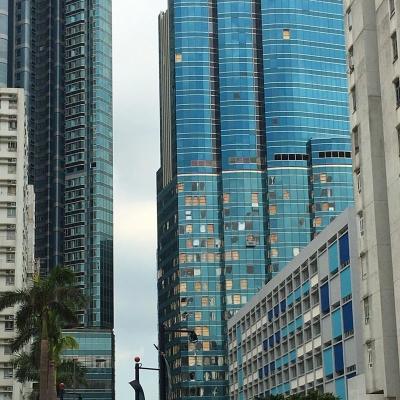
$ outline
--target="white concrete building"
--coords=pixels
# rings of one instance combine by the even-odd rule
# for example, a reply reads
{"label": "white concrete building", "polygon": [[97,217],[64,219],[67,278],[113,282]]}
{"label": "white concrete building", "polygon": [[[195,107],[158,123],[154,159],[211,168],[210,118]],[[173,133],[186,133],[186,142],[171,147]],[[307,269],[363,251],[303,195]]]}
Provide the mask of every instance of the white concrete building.
{"label": "white concrete building", "polygon": [[[25,99],[24,91],[20,89],[0,89],[0,292],[9,291],[25,287],[29,282],[34,270],[33,246],[34,224],[34,196],[33,189],[28,183],[27,175],[28,161],[28,146],[26,126]],[[30,385],[21,385],[14,378],[13,368],[10,362],[11,356],[9,341],[15,336],[14,316],[16,309],[9,308],[0,313],[0,400],[21,400],[26,398]]]}
{"label": "white concrete building", "polygon": [[399,364],[400,334],[400,132],[400,64],[398,58],[398,40],[400,33],[400,0],[345,0],[346,35],[347,39],[350,109],[353,138],[354,174],[356,193],[356,206],[358,214],[361,275],[361,308],[364,320],[363,339],[363,350],[366,368],[365,374],[351,381],[359,383],[350,388],[350,399],[400,399],[400,368]]}

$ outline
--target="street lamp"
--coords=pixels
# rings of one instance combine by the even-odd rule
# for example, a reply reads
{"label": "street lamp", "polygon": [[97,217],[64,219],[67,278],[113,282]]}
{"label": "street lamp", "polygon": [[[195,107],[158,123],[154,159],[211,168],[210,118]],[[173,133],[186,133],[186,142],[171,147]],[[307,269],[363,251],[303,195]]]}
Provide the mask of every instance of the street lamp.
{"label": "street lamp", "polygon": [[186,329],[173,329],[167,328],[162,324],[160,324],[159,343],[159,348],[155,347],[159,350],[159,361],[160,371],[159,378],[159,382],[160,400],[168,400],[168,393],[171,386],[170,368],[165,354],[165,333],[171,332],[172,333],[187,333],[189,337],[189,343],[198,343],[198,336],[194,330]]}
{"label": "street lamp", "polygon": [[157,368],[151,368],[143,367],[141,363],[140,362],[140,357],[135,357],[135,379],[129,383],[135,391],[135,400],[145,400],[145,397],[143,389],[140,383],[140,371],[141,369],[146,370],[159,371],[159,369]]}

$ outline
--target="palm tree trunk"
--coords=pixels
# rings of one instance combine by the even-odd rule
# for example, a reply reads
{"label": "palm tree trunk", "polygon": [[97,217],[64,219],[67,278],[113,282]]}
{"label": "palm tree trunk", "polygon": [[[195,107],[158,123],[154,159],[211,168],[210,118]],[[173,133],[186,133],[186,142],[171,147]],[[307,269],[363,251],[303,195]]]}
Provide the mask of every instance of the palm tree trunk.
{"label": "palm tree trunk", "polygon": [[41,336],[40,359],[40,372],[39,395],[39,400],[49,400],[48,394],[49,380],[49,346],[47,324],[47,313],[43,313],[46,314],[42,316],[42,329]]}
{"label": "palm tree trunk", "polygon": [[49,367],[49,379],[48,396],[48,400],[57,400],[56,381],[56,373],[55,362],[52,360],[50,360]]}

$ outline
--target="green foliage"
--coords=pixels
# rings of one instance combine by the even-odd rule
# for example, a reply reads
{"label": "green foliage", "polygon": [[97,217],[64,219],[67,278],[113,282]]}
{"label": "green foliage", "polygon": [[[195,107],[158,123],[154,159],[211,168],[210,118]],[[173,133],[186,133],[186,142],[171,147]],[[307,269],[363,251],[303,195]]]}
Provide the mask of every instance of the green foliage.
{"label": "green foliage", "polygon": [[[75,275],[70,269],[56,266],[46,278],[36,277],[31,287],[1,294],[0,299],[0,311],[9,307],[17,306],[18,310],[15,317],[17,334],[10,347],[15,355],[13,361],[17,379],[21,382],[37,382],[40,378],[39,370],[40,360],[40,346],[41,340],[46,339],[49,343],[49,357],[56,365],[57,383],[62,382],[72,386],[75,372],[75,384],[80,385],[85,385],[85,368],[78,362],[64,360],[60,357],[65,349],[78,349],[78,344],[74,338],[62,335],[62,329],[77,326],[76,312],[85,307],[87,301],[80,289],[75,286]],[[27,344],[31,350],[26,352]]]}
{"label": "green foliage", "polygon": [[326,393],[322,394],[318,392],[314,391],[312,392],[307,393],[309,394],[298,394],[286,396],[282,395],[272,395],[264,397],[257,397],[256,400],[339,400],[338,397],[337,397],[332,394],[328,394]]}

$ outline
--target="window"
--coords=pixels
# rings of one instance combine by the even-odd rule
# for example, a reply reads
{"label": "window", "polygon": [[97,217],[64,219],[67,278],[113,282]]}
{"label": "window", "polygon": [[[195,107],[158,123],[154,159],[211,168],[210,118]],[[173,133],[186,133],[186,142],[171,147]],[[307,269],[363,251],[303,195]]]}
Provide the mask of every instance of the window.
{"label": "window", "polygon": [[369,324],[370,316],[370,305],[369,298],[367,297],[363,299],[364,313],[364,319],[365,325],[367,325]]}
{"label": "window", "polygon": [[356,180],[358,193],[361,193],[362,186],[361,179],[361,174],[359,170],[356,173]]}
{"label": "window", "polygon": [[360,213],[359,214],[359,224],[360,236],[363,236],[364,234],[364,217],[362,212]]}
{"label": "window", "polygon": [[10,100],[9,103],[9,109],[17,109],[17,100]]}
{"label": "window", "polygon": [[241,296],[237,294],[233,295],[233,304],[237,305],[240,304],[241,304]]}
{"label": "window", "polygon": [[17,149],[17,142],[15,141],[12,141],[8,142],[8,151],[14,151],[14,153]]}
{"label": "window", "polygon": [[353,129],[352,134],[353,132],[353,143],[354,153],[357,154],[359,153],[360,145],[359,128],[360,127],[356,126]]}
{"label": "window", "polygon": [[230,194],[228,193],[224,193],[223,196],[223,203],[225,204],[229,203],[230,199]]}
{"label": "window", "polygon": [[15,283],[15,277],[13,276],[6,276],[6,285],[14,285]]}
{"label": "window", "polygon": [[17,128],[17,122],[16,120],[12,120],[10,121],[9,122],[9,130],[16,130]]}
{"label": "window", "polygon": [[395,0],[389,0],[389,7],[390,17],[392,17],[395,13]]}
{"label": "window", "polygon": [[7,379],[12,379],[13,377],[13,369],[11,368],[5,368],[4,371],[4,378]]}
{"label": "window", "polygon": [[290,192],[286,190],[283,192],[283,199],[285,200],[289,200],[290,198]]}
{"label": "window", "polygon": [[6,239],[9,240],[15,240],[16,236],[16,234],[15,230],[8,229],[6,233]]}
{"label": "window", "polygon": [[15,195],[16,193],[16,187],[14,186],[8,186],[8,195]]}
{"label": "window", "polygon": [[252,207],[258,207],[259,202],[258,197],[258,193],[252,193]]}
{"label": "window", "polygon": [[225,287],[226,285],[226,290],[232,290],[233,286],[233,281],[231,280],[226,280]]}
{"label": "window", "polygon": [[10,263],[15,262],[15,253],[7,253],[6,256],[6,261]]}
{"label": "window", "polygon": [[352,45],[348,50],[347,58],[348,60],[349,73],[352,73],[354,70],[354,49]]}
{"label": "window", "polygon": [[347,26],[349,31],[353,30],[352,29],[352,13],[351,8],[349,8],[346,13]]}
{"label": "window", "polygon": [[276,215],[277,211],[277,206],[275,205],[270,205],[269,208],[269,214],[272,215]]}
{"label": "window", "polygon": [[175,59],[176,63],[178,63],[182,62],[182,54],[178,53],[175,55]]}
{"label": "window", "polygon": [[7,321],[6,319],[5,324],[5,330],[8,331],[13,331],[14,329],[14,321],[9,321],[9,320]]}
{"label": "window", "polygon": [[243,289],[247,289],[248,287],[248,283],[247,279],[241,279],[240,282],[240,288]]}
{"label": "window", "polygon": [[14,164],[8,164],[8,173],[11,174],[15,174],[16,172],[16,165]]}
{"label": "window", "polygon": [[291,32],[290,29],[283,29],[282,34],[283,39],[286,40],[290,40],[291,36]]}
{"label": "window", "polygon": [[398,58],[398,50],[397,39],[397,35],[396,30],[391,36],[392,45],[393,61],[394,63]]}
{"label": "window", "polygon": [[16,208],[14,207],[8,207],[7,210],[7,217],[15,217],[16,215]]}
{"label": "window", "polygon": [[356,89],[354,85],[351,89],[350,93],[351,95],[351,100],[353,114],[357,109],[357,105],[356,94]]}
{"label": "window", "polygon": [[396,107],[398,108],[400,105],[400,83],[399,78],[396,78],[393,82],[394,84],[396,100]]}

